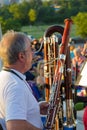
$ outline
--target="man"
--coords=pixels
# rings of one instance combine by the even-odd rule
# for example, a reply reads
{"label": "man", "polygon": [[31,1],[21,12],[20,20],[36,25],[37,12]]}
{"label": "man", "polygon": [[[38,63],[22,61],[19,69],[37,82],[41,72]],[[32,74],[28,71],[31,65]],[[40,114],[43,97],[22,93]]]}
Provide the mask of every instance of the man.
{"label": "man", "polygon": [[41,121],[40,114],[40,109],[43,114],[46,112],[48,105],[49,104],[41,104],[41,109],[39,108],[39,104],[36,100],[32,93],[32,91],[28,84],[27,84],[25,75],[24,74],[25,72],[31,68],[32,58],[32,54],[30,42],[29,38],[24,34],[20,33],[21,32],[8,31],[5,35],[4,34],[0,43],[0,56],[3,62],[3,68],[1,72],[0,73],[0,121],[1,125],[3,128],[3,130],[41,130],[43,126]]}

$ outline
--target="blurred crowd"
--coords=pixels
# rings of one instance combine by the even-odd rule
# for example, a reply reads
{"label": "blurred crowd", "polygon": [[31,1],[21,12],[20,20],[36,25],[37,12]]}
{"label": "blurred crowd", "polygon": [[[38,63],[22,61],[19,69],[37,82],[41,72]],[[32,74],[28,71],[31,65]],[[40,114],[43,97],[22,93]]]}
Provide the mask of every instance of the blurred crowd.
{"label": "blurred crowd", "polygon": [[[39,102],[41,100],[45,100],[45,89],[46,85],[45,84],[44,69],[44,45],[43,38],[38,39],[40,40],[36,40],[36,39],[32,41],[32,48],[34,52],[33,59],[33,61],[31,71],[30,69],[28,73],[31,73],[33,76],[33,81],[31,78],[32,76],[27,76],[28,81],[29,80],[32,80],[32,82],[36,83],[36,85],[39,91],[39,97],[38,95],[39,99],[38,97]],[[87,40],[85,43],[81,45],[79,43],[77,47],[74,45],[70,44],[70,55],[71,59],[72,73],[72,83],[74,86],[77,78],[77,77],[79,74],[80,73],[85,61],[86,61],[87,55]],[[80,91],[78,93],[79,96],[87,96],[86,90],[81,86]]]}
{"label": "blurred crowd", "polygon": [[[70,45],[70,53],[72,65],[72,84],[75,85],[75,83],[80,74],[80,73],[82,70],[84,65],[87,58],[87,41],[84,41],[86,42],[82,45],[84,46],[78,45],[78,47],[73,46],[75,45]],[[79,96],[83,97],[87,96],[87,92],[86,88],[83,87],[85,86],[77,86],[77,96]]]}

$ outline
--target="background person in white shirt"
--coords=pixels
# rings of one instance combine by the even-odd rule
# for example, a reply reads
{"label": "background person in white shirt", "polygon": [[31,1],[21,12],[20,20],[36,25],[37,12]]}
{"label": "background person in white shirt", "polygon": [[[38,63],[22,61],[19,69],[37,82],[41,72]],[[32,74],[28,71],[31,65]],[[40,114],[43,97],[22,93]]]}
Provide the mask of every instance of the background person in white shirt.
{"label": "background person in white shirt", "polygon": [[27,84],[25,75],[24,74],[25,72],[31,68],[32,60],[32,54],[30,42],[29,38],[24,34],[19,32],[10,31],[3,35],[3,36],[0,43],[0,56],[3,62],[3,68],[0,73],[0,121],[2,122],[0,122],[4,130],[39,130],[43,129],[43,126],[41,120],[40,113],[41,111],[41,114],[46,114],[48,103],[44,103],[40,104],[41,105],[39,108],[39,103],[36,100],[32,93],[32,91],[28,84]]}

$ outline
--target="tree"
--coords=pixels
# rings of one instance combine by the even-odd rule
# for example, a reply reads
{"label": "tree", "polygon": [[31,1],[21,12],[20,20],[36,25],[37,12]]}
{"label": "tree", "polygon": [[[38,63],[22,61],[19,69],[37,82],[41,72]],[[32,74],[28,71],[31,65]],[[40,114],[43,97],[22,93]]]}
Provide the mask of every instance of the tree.
{"label": "tree", "polygon": [[43,23],[49,24],[49,23],[53,24],[51,23],[58,21],[56,20],[55,19],[55,11],[53,7],[49,7],[48,6],[40,8],[40,10],[37,17],[38,17],[38,22]]}
{"label": "tree", "polygon": [[72,18],[74,22],[75,25],[76,23],[76,33],[81,36],[85,38],[87,37],[87,13],[86,12],[82,13],[81,12],[79,13],[75,16],[72,17]]}
{"label": "tree", "polygon": [[[21,30],[21,26],[19,22],[16,20],[10,18],[6,20],[2,19],[4,18],[0,16],[0,21],[2,29],[2,33],[4,34],[7,30],[12,30],[12,29],[16,31],[20,31]],[[15,23],[15,24],[14,25],[14,23]]]}
{"label": "tree", "polygon": [[29,18],[29,20],[32,22],[30,23],[34,23],[36,19],[36,10],[32,9],[31,8],[28,14]]}
{"label": "tree", "polygon": [[17,4],[17,3],[10,5],[9,10],[9,12],[13,15],[13,19],[18,20],[19,21],[21,25],[25,25],[29,24],[28,13],[28,12],[30,8],[29,3],[27,2],[22,2],[24,3]]}
{"label": "tree", "polygon": [[42,5],[42,1],[40,0],[29,0],[29,4],[32,6],[30,7],[36,10],[40,10],[39,9]]}
{"label": "tree", "polygon": [[9,11],[9,6],[7,5],[2,5],[4,6],[0,7],[0,16],[3,17],[4,20],[8,20],[7,19],[12,17],[12,15]]}

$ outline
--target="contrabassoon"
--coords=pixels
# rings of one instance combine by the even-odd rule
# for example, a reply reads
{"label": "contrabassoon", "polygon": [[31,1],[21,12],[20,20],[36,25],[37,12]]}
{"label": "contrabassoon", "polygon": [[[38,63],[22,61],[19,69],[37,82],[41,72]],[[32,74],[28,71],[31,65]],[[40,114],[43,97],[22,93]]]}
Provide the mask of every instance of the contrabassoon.
{"label": "contrabassoon", "polygon": [[47,115],[45,126],[44,125],[45,130],[53,130],[55,125],[55,120],[57,112],[59,108],[60,97],[60,93],[62,78],[64,70],[64,66],[67,52],[68,44],[69,40],[70,30],[72,22],[72,20],[70,19],[65,19],[65,27],[63,32],[62,41],[59,52],[59,60],[58,58],[57,63],[54,76],[53,81],[53,83],[51,89],[50,97],[49,101],[49,105]]}
{"label": "contrabassoon", "polygon": [[[56,32],[60,34],[61,34],[62,37],[64,29],[62,26],[57,25],[53,25],[51,26],[45,31],[44,36],[44,63],[45,61],[44,68],[44,72],[45,82],[49,87],[50,88],[52,85],[53,81],[53,77],[55,69],[57,62],[56,58],[58,58],[58,44],[62,41],[58,41],[58,38],[57,38],[52,35]],[[47,88],[46,89],[45,97],[46,101],[49,101],[50,89]]]}

